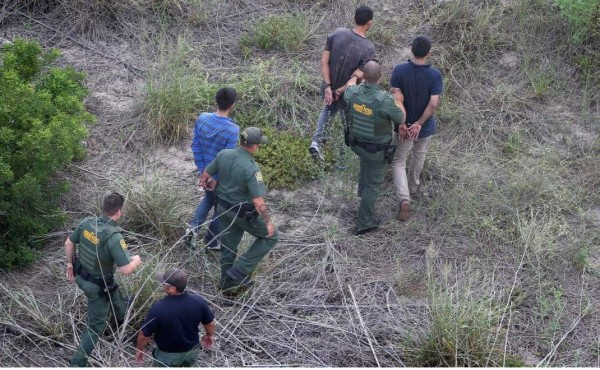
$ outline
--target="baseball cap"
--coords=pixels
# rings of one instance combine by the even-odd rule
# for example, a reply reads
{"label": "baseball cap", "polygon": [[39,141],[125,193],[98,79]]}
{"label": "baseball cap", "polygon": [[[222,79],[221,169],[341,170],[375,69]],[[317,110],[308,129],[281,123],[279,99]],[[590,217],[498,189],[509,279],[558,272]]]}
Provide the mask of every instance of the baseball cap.
{"label": "baseball cap", "polygon": [[249,127],[244,129],[240,136],[241,136],[241,141],[247,144],[268,144],[268,137],[264,136],[260,128],[254,127]]}
{"label": "baseball cap", "polygon": [[188,280],[187,274],[183,271],[177,268],[173,268],[165,271],[166,272],[160,272],[156,273],[156,278],[160,283],[164,284],[168,284],[174,286],[179,290],[182,291],[186,288]]}

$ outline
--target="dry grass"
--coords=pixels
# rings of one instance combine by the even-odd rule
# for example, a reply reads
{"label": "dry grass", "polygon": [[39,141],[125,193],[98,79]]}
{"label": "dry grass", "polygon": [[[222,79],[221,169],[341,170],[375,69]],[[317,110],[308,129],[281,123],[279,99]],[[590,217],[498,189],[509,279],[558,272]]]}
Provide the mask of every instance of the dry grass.
{"label": "dry grass", "polygon": [[[598,286],[600,274],[598,169],[598,102],[572,77],[576,69],[563,54],[569,43],[562,30],[565,23],[546,0],[447,1],[434,5],[410,1],[385,1],[374,8],[383,26],[372,34],[386,71],[407,57],[404,48],[416,33],[427,33],[436,42],[431,62],[442,70],[446,87],[438,114],[440,126],[426,162],[424,174],[427,195],[415,200],[412,219],[400,225],[392,218],[397,210],[390,182],[385,183],[377,208],[385,221],[380,231],[358,238],[350,235],[358,203],[355,193],[356,160],[351,152],[346,158],[348,171],[328,176],[294,192],[271,191],[268,198],[281,234],[280,243],[258,268],[256,289],[237,300],[226,299],[215,289],[220,270],[217,256],[183,248],[176,223],[183,224],[196,206],[193,176],[155,162],[159,182],[136,188],[137,217],[159,208],[167,213],[153,212],[152,222],[132,222],[127,236],[132,252],[141,254],[146,268],[123,281],[124,290],[138,293],[128,328],[113,339],[105,335],[93,364],[100,366],[133,366],[133,349],[128,342],[152,302],[162,294],[149,276],[157,269],[177,265],[191,273],[190,289],[207,297],[217,317],[217,349],[200,354],[203,366],[358,366],[489,365],[598,366]],[[191,28],[186,27],[192,1],[154,2],[168,7],[155,19],[137,7],[115,13],[118,20],[112,29],[99,21],[84,41],[130,39],[133,51],[123,56],[129,64],[148,68],[160,64],[147,49],[159,40],[176,40],[176,34],[189,34],[189,62],[205,71],[210,83],[229,81],[227,75],[244,83],[242,112],[254,112],[258,123],[305,133],[312,130],[318,106],[318,59],[326,34],[351,19],[353,5],[336,0],[325,2],[219,2]],[[75,287],[65,285],[60,242],[49,242],[48,256],[28,274],[16,272],[1,278],[3,319],[0,323],[0,361],[7,366],[64,366],[84,325],[85,299]],[[142,178],[150,153],[149,134],[137,112],[106,104],[106,100],[135,96],[146,81],[132,68],[110,77],[116,63],[96,55],[76,61],[91,74],[91,107],[99,116],[99,125],[92,130],[87,161],[69,168],[62,176],[72,179],[74,191],[65,204],[75,220],[95,212],[95,204],[109,189],[124,190],[126,183]],[[250,25],[240,20],[301,11],[314,18],[327,14],[303,47],[311,52],[263,52],[254,49],[245,57],[237,41]],[[50,12],[61,46],[78,48],[61,36],[68,30],[55,13]],[[49,31],[35,22],[28,31],[12,22],[8,35],[16,29],[33,37]],[[168,219],[169,228],[145,227]],[[404,8],[405,17],[396,17],[394,10]],[[64,232],[48,240],[64,240]],[[188,142],[175,144],[187,151]],[[92,49],[110,50],[97,43]]]}

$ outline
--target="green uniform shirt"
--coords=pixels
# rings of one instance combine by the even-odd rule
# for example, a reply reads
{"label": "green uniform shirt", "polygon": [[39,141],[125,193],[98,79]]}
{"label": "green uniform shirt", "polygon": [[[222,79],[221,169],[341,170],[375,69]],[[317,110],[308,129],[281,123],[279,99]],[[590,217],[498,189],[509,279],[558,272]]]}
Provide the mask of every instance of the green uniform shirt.
{"label": "green uniform shirt", "polygon": [[252,202],[252,199],[265,196],[266,191],[261,172],[252,155],[247,151],[240,147],[233,149],[228,149],[222,150],[212,162],[205,169],[207,173],[213,176],[217,173],[219,174],[219,181],[216,189],[218,198],[222,199],[228,203],[235,204],[243,202]]}
{"label": "green uniform shirt", "polygon": [[[360,85],[349,86],[344,93],[344,99],[348,104],[350,122],[352,135],[360,140],[380,144],[387,143],[392,139],[393,123],[400,124],[403,120],[403,113],[397,105],[393,96],[389,93],[383,92],[377,84],[368,83],[364,83]],[[379,94],[379,102],[376,100]]]}
{"label": "green uniform shirt", "polygon": [[117,226],[116,222],[103,215],[102,217],[91,217],[83,220],[69,238],[75,244],[79,244],[79,259],[84,269],[92,275],[98,277],[115,271],[115,265],[121,267],[126,265],[131,261],[126,251],[127,245],[121,233],[121,228]]}

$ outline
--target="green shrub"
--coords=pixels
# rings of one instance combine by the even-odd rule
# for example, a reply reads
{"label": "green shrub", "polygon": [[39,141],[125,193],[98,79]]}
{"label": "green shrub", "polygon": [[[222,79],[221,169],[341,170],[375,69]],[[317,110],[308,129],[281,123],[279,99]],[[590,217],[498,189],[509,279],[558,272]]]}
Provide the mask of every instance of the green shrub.
{"label": "green shrub", "polygon": [[127,185],[126,196],[127,200],[124,213],[126,224],[126,229],[142,234],[148,234],[156,237],[165,242],[176,241],[181,235],[183,222],[190,201],[173,190],[172,186],[162,179],[156,174],[151,175],[145,174],[141,181],[137,180],[132,181]]}
{"label": "green shrub", "polygon": [[2,64],[0,68],[0,153],[0,267],[9,268],[30,263],[33,258],[32,249],[35,245],[30,237],[46,232],[62,220],[64,214],[57,206],[58,199],[68,189],[66,184],[52,181],[52,174],[67,163],[83,157],[85,151],[80,142],[89,134],[84,124],[94,122],[93,116],[84,110],[83,99],[89,93],[83,85],[85,75],[69,67],[63,68],[52,67],[51,63],[60,55],[55,49],[44,53],[39,44],[31,41],[17,40],[2,49]]}
{"label": "green shrub", "polygon": [[241,127],[254,126],[261,127],[281,127],[301,131],[305,129],[307,124],[312,130],[319,113],[319,90],[315,88],[316,83],[313,76],[307,73],[304,67],[298,64],[292,64],[281,68],[272,60],[265,60],[252,66],[249,70],[228,76],[229,86],[233,86],[238,94],[236,105],[233,111],[234,118]]}
{"label": "green shrub", "polygon": [[600,3],[596,0],[555,0],[562,13],[568,20],[571,26],[571,34],[573,41],[579,44],[586,42],[591,42],[599,37],[600,37]]}
{"label": "green shrub", "polygon": [[[307,149],[310,144],[309,138],[302,137],[292,132],[277,132],[271,129],[262,130],[269,139],[269,143],[260,147],[256,154],[256,159],[260,166],[265,182],[269,188],[279,188],[294,189],[298,187],[302,182],[319,177],[323,172],[323,167],[311,157]],[[333,162],[333,156],[327,150],[325,153],[326,162],[325,167],[330,167]]]}
{"label": "green shrub", "polygon": [[[434,367],[474,367],[503,366],[503,352],[502,347],[503,341],[500,337],[503,331],[497,327],[501,321],[502,311],[498,303],[491,298],[475,296],[470,286],[460,286],[449,284],[447,278],[441,283],[429,281],[429,305],[431,320],[429,329],[423,338],[415,341],[414,348],[408,351],[408,359],[411,366]],[[515,359],[511,359],[511,364],[515,364]]]}
{"label": "green shrub", "polygon": [[259,22],[251,36],[247,35],[243,36],[240,40],[240,46],[245,57],[248,51],[248,48],[254,45],[264,50],[269,51],[273,49],[278,49],[286,51],[294,51],[300,49],[304,44],[309,34],[309,31],[306,22],[305,17],[301,15],[270,15]]}

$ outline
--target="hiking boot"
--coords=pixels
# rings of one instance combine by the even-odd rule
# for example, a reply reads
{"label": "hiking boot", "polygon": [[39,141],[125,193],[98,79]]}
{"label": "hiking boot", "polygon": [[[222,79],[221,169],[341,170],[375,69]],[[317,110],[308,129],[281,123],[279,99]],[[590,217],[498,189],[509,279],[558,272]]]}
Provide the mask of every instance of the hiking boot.
{"label": "hiking boot", "polygon": [[400,203],[399,207],[399,211],[397,217],[398,220],[403,222],[409,219],[410,217],[410,203],[407,199],[403,199]]}
{"label": "hiking boot", "polygon": [[[225,272],[229,278],[229,282],[230,286],[233,286],[239,288],[249,288],[251,287],[256,283],[252,280],[251,280],[249,275],[245,275],[235,267],[231,267]],[[228,286],[224,286],[224,288],[229,288]]]}
{"label": "hiking boot", "polygon": [[354,235],[362,235],[370,232],[375,230],[380,226],[381,222],[381,220],[377,218],[375,218],[373,219],[373,223],[372,225],[362,229],[355,229]]}
{"label": "hiking boot", "polygon": [[317,142],[316,141],[312,141],[310,146],[309,147],[309,151],[311,155],[315,160],[324,161],[324,158],[322,154],[319,146]]}

